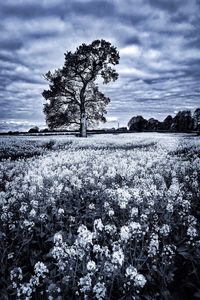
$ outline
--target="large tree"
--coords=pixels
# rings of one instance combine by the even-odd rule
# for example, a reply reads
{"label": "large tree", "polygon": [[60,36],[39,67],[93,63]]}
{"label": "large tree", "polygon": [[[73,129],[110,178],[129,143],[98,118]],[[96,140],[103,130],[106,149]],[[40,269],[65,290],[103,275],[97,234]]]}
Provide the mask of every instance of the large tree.
{"label": "large tree", "polygon": [[114,81],[118,78],[118,73],[111,66],[119,63],[119,54],[114,46],[104,40],[94,40],[90,45],[83,44],[77,48],[74,53],[70,52],[65,53],[65,61],[63,67],[54,71],[54,73],[49,71],[45,76],[45,78],[49,83],[49,89],[43,91],[42,95],[47,101],[44,107],[44,112],[46,116],[46,121],[50,129],[58,128],[62,126],[68,126],[72,124],[79,126],[80,132],[80,136],[87,136],[87,125],[101,121],[105,122],[106,105],[110,102],[109,98],[99,91],[98,86],[95,82],[98,77],[102,77],[105,84]]}

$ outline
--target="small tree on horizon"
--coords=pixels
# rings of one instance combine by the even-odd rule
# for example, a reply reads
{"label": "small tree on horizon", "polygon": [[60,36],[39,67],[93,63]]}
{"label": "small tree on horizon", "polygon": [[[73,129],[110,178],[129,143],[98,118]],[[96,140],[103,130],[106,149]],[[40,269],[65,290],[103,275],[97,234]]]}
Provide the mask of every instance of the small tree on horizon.
{"label": "small tree on horizon", "polygon": [[85,137],[87,136],[87,126],[100,121],[105,122],[106,106],[111,100],[98,90],[98,85],[94,83],[98,76],[102,77],[105,84],[118,79],[118,73],[109,65],[115,65],[119,63],[119,54],[114,46],[104,40],[94,40],[90,45],[83,44],[77,48],[74,53],[70,52],[65,53],[65,59],[64,66],[60,69],[55,70],[53,74],[49,71],[45,76],[45,78],[49,83],[49,89],[43,91],[42,95],[48,101],[44,106],[44,112],[46,116],[46,122],[50,129],[58,128],[62,126],[68,126],[72,124],[79,126],[80,136]]}

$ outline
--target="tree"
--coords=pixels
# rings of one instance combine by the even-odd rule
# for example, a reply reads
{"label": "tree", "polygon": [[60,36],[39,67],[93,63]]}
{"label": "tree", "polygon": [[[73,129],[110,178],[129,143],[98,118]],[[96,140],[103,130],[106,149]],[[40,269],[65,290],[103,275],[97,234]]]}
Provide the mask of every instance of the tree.
{"label": "tree", "polygon": [[80,136],[86,136],[87,132],[87,125],[93,124],[94,122],[105,121],[106,106],[111,100],[98,90],[98,86],[95,82],[98,77],[102,77],[105,84],[117,80],[118,74],[115,69],[111,68],[111,65],[115,65],[119,63],[119,54],[114,46],[104,40],[94,40],[90,45],[83,44],[77,48],[74,53],[70,52],[65,53],[65,60],[64,65],[61,69],[57,69],[54,73],[49,72],[45,75],[45,79],[49,82],[49,89],[43,91],[42,95],[47,101],[44,107],[44,111],[47,123],[50,129],[58,128],[64,125],[68,125],[75,124],[79,126]]}
{"label": "tree", "polygon": [[198,131],[199,133],[200,131],[200,108],[197,108],[194,112],[193,116],[194,124],[194,130]]}

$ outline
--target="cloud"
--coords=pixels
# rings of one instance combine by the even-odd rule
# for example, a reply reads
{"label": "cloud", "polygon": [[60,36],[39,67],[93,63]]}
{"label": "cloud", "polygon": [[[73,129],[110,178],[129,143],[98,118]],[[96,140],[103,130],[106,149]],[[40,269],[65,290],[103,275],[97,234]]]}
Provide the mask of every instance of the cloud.
{"label": "cloud", "polygon": [[121,57],[122,55],[132,57],[132,56],[135,57],[139,57],[141,53],[141,52],[140,48],[136,45],[131,45],[127,46],[119,50],[120,52]]}
{"label": "cloud", "polygon": [[49,70],[53,70],[63,65],[64,59],[64,54],[66,50],[74,51],[76,47],[82,43],[89,43],[93,40],[103,38],[109,41],[117,47],[120,53],[120,63],[117,67],[119,80],[106,86],[100,83],[100,87],[111,100],[108,109],[107,119],[111,121],[116,119],[124,126],[133,115],[141,114],[145,117],[157,117],[162,119],[165,115],[181,109],[193,109],[199,106],[200,82],[200,30],[199,25],[200,5],[194,0],[124,0],[123,5],[121,0],[104,1],[88,0],[7,0],[0,3],[0,103],[1,107],[0,117],[8,128],[15,122],[17,127],[23,126],[23,120],[32,124],[44,123],[42,90],[48,86],[42,76]]}
{"label": "cloud", "polygon": [[109,122],[117,122],[118,121],[118,117],[114,116],[116,117],[113,116],[112,117],[108,117],[107,120]]}
{"label": "cloud", "polygon": [[159,8],[163,10],[170,11],[168,12],[173,12],[178,10],[182,2],[185,2],[181,0],[148,0],[150,4],[154,7]]}
{"label": "cloud", "polygon": [[45,124],[40,122],[32,122],[28,120],[24,120],[24,119],[21,120],[17,119],[19,120],[11,119],[13,120],[1,121],[0,122],[0,132],[17,131],[24,132],[22,131],[27,131],[31,128],[35,126],[39,126],[40,128],[44,128],[45,126]]}

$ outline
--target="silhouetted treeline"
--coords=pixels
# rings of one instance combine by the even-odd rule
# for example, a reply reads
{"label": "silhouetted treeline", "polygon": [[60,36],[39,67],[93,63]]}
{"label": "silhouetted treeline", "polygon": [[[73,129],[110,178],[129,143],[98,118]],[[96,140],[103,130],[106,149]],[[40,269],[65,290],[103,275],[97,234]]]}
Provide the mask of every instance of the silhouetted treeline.
{"label": "silhouetted treeline", "polygon": [[160,131],[181,132],[188,132],[195,131],[200,132],[200,108],[197,108],[193,114],[192,114],[190,110],[179,111],[174,118],[170,115],[168,115],[162,122],[157,120],[158,119],[151,118],[147,120],[141,116],[136,116],[132,118],[131,119],[128,123],[128,127],[130,131]]}

